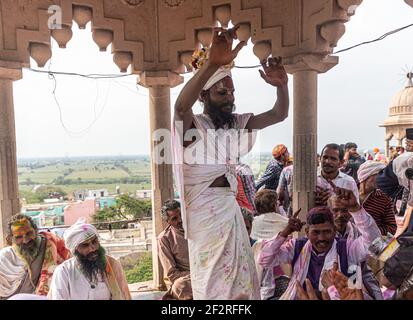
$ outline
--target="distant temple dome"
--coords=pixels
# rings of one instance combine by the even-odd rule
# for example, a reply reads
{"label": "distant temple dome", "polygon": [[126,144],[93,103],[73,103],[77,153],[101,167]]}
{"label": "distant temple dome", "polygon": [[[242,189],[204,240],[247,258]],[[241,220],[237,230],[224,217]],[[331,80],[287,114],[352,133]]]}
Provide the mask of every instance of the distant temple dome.
{"label": "distant temple dome", "polygon": [[398,92],[393,98],[389,106],[389,116],[380,127],[386,127],[386,140],[389,140],[393,138],[400,141],[405,138],[405,129],[413,127],[413,73],[409,72],[407,75],[408,80],[406,85],[404,89]]}

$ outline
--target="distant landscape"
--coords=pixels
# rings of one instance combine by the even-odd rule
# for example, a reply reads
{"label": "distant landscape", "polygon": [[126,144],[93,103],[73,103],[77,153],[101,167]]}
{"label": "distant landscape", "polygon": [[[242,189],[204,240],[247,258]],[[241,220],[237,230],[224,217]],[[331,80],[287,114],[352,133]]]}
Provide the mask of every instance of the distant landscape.
{"label": "distant landscape", "polygon": [[[34,158],[18,159],[18,170],[20,198],[24,198],[29,203],[41,202],[44,197],[37,194],[39,190],[47,190],[48,194],[55,192],[64,194],[65,198],[69,198],[73,196],[73,192],[77,190],[107,189],[109,193],[115,193],[118,185],[121,193],[133,193],[140,189],[151,189],[151,168],[149,155],[140,155],[138,156],[108,156],[61,158]],[[262,154],[255,157],[253,161],[257,161],[259,174],[262,173],[271,157],[271,154]]]}
{"label": "distant landscape", "polygon": [[[117,185],[123,193],[128,192],[132,193],[139,189],[151,189],[151,173],[150,160],[149,156],[114,156],[110,157],[47,158],[39,159],[18,159],[18,166],[19,188],[21,198],[30,199],[38,188],[48,187],[49,192],[54,189],[58,191],[62,191],[70,198],[75,190],[106,189],[111,193],[115,193]],[[33,202],[29,200],[28,203]]]}

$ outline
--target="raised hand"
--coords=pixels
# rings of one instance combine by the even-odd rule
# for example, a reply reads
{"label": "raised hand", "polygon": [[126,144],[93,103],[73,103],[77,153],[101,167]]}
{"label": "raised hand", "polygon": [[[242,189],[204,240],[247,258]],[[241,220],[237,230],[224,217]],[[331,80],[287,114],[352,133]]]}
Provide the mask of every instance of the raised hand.
{"label": "raised hand", "polygon": [[313,287],[311,283],[307,278],[305,281],[307,291],[304,290],[299,281],[296,281],[297,299],[298,300],[319,300]]}
{"label": "raised hand", "polygon": [[291,233],[295,232],[299,232],[306,223],[307,222],[301,222],[300,218],[299,220],[298,217],[299,212],[300,214],[301,209],[300,207],[290,218],[289,217],[288,223],[284,230],[280,232],[280,236],[287,238]]}
{"label": "raised hand", "polygon": [[273,86],[278,87],[286,86],[288,82],[288,77],[286,72],[282,64],[282,57],[276,58],[270,58],[266,60],[261,61],[261,64],[264,70],[259,70],[261,76],[265,81]]}
{"label": "raised hand", "polygon": [[338,271],[334,271],[332,274],[333,278],[333,282],[339,294],[341,300],[364,300],[363,293],[361,289],[350,289],[348,286],[348,279],[345,275]]}
{"label": "raised hand", "polygon": [[318,186],[316,186],[315,199],[315,204],[318,206],[325,206],[327,203],[328,198],[331,196],[331,191],[327,189],[322,188]]}
{"label": "raised hand", "polygon": [[242,41],[232,50],[233,40],[237,39],[236,32],[240,25],[236,25],[231,29],[226,29],[218,27],[213,30],[214,34],[213,35],[212,44],[209,53],[209,58],[208,60],[209,64],[220,67],[231,63],[235,59],[239,52],[246,43],[245,41]]}
{"label": "raised hand", "polygon": [[334,275],[336,271],[337,273],[338,267],[338,263],[335,262],[332,269],[328,270],[324,270],[322,274],[321,275],[321,283],[325,289],[329,288],[329,287],[334,285]]}
{"label": "raised hand", "polygon": [[351,212],[356,212],[360,210],[360,206],[353,192],[353,191],[346,189],[340,188],[336,186],[331,182],[332,185],[334,189],[334,192],[337,196],[337,204],[347,208]]}

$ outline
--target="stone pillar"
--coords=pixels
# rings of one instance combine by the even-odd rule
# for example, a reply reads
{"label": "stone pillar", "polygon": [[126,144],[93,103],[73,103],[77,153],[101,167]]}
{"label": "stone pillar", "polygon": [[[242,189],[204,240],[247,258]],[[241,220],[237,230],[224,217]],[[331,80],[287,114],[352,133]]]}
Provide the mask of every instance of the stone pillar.
{"label": "stone pillar", "polygon": [[[317,89],[318,73],[325,72],[338,63],[337,57],[329,57],[325,58],[317,55],[300,55],[287,60],[285,68],[289,73],[293,74],[293,152],[294,164],[293,187],[293,212],[301,208],[299,217],[302,221],[306,221],[306,215],[310,208],[314,207],[314,193],[316,184],[317,166]],[[300,233],[303,234],[304,230]]]}
{"label": "stone pillar", "polygon": [[388,160],[390,156],[389,150],[390,146],[390,140],[385,140],[385,155]]}
{"label": "stone pillar", "polygon": [[314,192],[316,184],[317,152],[317,79],[318,75],[316,71],[312,70],[296,71],[293,76],[294,82],[293,88],[294,99],[293,122],[293,147],[294,169],[294,179],[293,184],[294,188],[293,201],[293,208],[294,212],[300,208],[302,209],[300,213],[300,218],[304,221],[308,210],[314,206]]}
{"label": "stone pillar", "polygon": [[[170,147],[170,141],[159,140],[154,134],[158,129],[166,129],[170,134],[171,130],[171,115],[170,88],[171,88],[183,82],[183,78],[175,73],[163,72],[145,72],[141,75],[139,83],[149,89],[149,107],[151,146],[152,206],[152,219],[153,223],[152,240],[153,273],[154,289],[166,289],[163,280],[163,270],[158,258],[156,238],[166,226],[162,220],[160,212],[163,202],[169,199],[173,199],[174,193],[173,186],[172,163],[158,163],[159,155],[159,144]],[[162,153],[160,156],[167,158],[168,155]],[[169,140],[170,136],[164,138]]]}
{"label": "stone pillar", "polygon": [[8,221],[12,215],[20,212],[17,165],[15,123],[13,99],[13,80],[21,79],[22,74],[20,69],[6,69],[0,67],[0,233],[0,249],[6,245],[6,237],[8,232],[7,227]]}

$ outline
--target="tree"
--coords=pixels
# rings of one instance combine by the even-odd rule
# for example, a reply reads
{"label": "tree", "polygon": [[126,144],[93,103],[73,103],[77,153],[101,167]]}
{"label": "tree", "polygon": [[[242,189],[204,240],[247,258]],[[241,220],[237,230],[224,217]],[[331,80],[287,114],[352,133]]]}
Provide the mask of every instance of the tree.
{"label": "tree", "polygon": [[150,216],[152,210],[150,201],[145,201],[136,199],[132,197],[128,194],[124,194],[116,199],[116,205],[108,208],[104,208],[98,211],[93,217],[94,221],[99,222],[111,221],[122,220],[138,220],[144,217]]}

